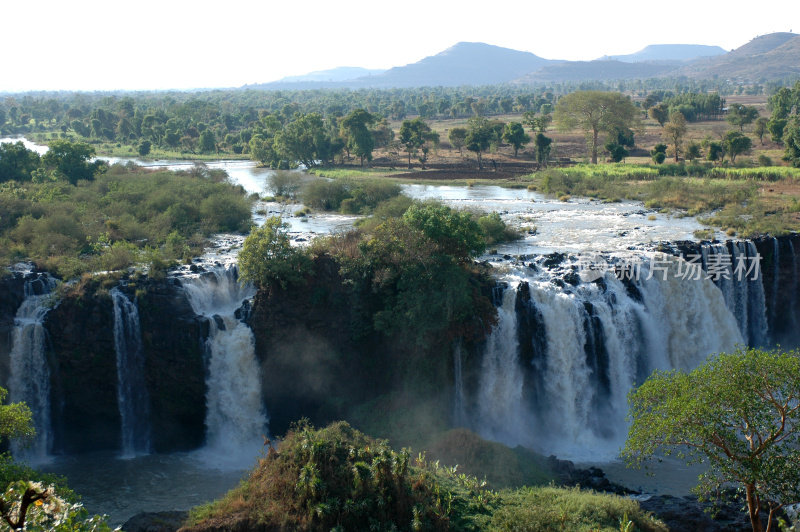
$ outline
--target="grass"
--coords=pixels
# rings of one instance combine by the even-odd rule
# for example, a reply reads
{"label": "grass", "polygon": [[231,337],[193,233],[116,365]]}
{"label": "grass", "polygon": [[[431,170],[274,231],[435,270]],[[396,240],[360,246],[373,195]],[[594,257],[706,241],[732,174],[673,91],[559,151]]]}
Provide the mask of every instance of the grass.
{"label": "grass", "polygon": [[308,173],[333,179],[352,178],[366,178],[385,177],[394,175],[405,172],[396,170],[377,168],[352,168],[330,167],[316,167],[308,170]]}

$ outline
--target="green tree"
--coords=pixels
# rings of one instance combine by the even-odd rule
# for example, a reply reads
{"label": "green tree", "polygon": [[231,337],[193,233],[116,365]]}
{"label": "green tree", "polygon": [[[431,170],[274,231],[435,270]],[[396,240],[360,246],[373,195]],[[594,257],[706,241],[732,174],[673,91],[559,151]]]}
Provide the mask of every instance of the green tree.
{"label": "green tree", "polygon": [[638,111],[629,98],[619,93],[595,91],[577,91],[562,97],[558,102],[555,112],[555,120],[561,130],[582,129],[587,135],[591,153],[591,162],[596,165],[598,152],[598,140],[600,132],[608,132],[615,128],[631,128],[635,123],[638,115]]}
{"label": "green tree", "polygon": [[491,143],[494,136],[494,131],[487,119],[483,117],[477,116],[469,119],[469,125],[467,135],[465,140],[467,149],[476,153],[479,170],[482,170],[482,153],[489,149]]}
{"label": "green tree", "polygon": [[724,160],[726,149],[722,142],[713,141],[708,144],[708,148],[707,159],[713,162],[719,161],[720,165]]}
{"label": "green tree", "polygon": [[732,163],[735,163],[735,159],[737,155],[747,152],[752,146],[752,142],[750,138],[742,133],[737,131],[729,131],[725,136],[723,141],[726,153],[730,156]]}
{"label": "green tree", "polygon": [[95,153],[94,149],[85,143],[74,143],[64,140],[56,140],[51,143],[48,151],[42,158],[42,162],[62,175],[74,186],[78,180],[93,180],[96,174],[102,171],[108,166],[102,161],[89,162]]}
{"label": "green tree", "polygon": [[730,124],[739,127],[740,132],[743,132],[743,127],[753,122],[758,118],[759,114],[758,109],[755,107],[736,103],[730,105],[726,119]]}
{"label": "green tree", "polygon": [[464,261],[483,252],[485,248],[485,242],[481,228],[469,212],[452,209],[440,203],[427,202],[414,204],[403,214],[403,219],[409,226],[421,231],[430,239],[438,244],[443,252],[454,257],[460,261]]}
{"label": "green tree", "polygon": [[402,123],[399,135],[399,141],[404,147],[408,154],[408,168],[412,169],[411,157],[425,144],[427,135],[431,132],[431,128],[420,118],[418,117],[412,120],[406,120]]}
{"label": "green tree", "polygon": [[521,123],[517,122],[510,122],[505,125],[502,136],[503,140],[508,143],[511,144],[514,150],[514,157],[517,157],[519,149],[531,141],[531,137],[525,133],[524,129]]}
{"label": "green tree", "polygon": [[541,166],[547,166],[551,150],[553,139],[546,136],[542,133],[537,133],[534,140],[534,143],[536,151],[536,157],[537,163]]}
{"label": "green tree", "polygon": [[651,156],[653,160],[656,164],[662,164],[666,158],[666,154],[667,146],[666,144],[656,144],[651,152]]}
{"label": "green tree", "polygon": [[242,249],[238,257],[238,263],[242,280],[251,282],[260,287],[273,289],[279,287],[284,289],[291,284],[298,284],[303,281],[310,268],[310,259],[304,250],[293,247],[287,234],[288,224],[282,222],[280,217],[273,216],[267,219],[262,227],[253,230],[244,241]]}
{"label": "green tree", "polygon": [[206,130],[202,131],[199,137],[198,147],[202,153],[207,153],[212,152],[216,150],[216,138],[213,132],[209,129],[204,129]]}
{"label": "green tree", "polygon": [[362,167],[366,162],[372,160],[372,153],[375,144],[373,136],[368,127],[377,121],[377,117],[362,109],[356,109],[346,116],[341,122],[342,129],[347,140],[348,147],[356,156],[360,157]]}
{"label": "green tree", "polygon": [[763,139],[764,135],[768,132],[768,126],[769,120],[765,117],[759,117],[755,122],[754,129],[754,133],[759,139],[761,145],[763,146]]}
{"label": "green tree", "polygon": [[692,141],[687,145],[685,154],[685,158],[693,162],[701,157],[701,147],[699,143]]}
{"label": "green tree", "polygon": [[794,166],[800,168],[800,123],[796,119],[786,130],[784,137],[785,151],[783,158]]}
{"label": "green tree", "polygon": [[784,118],[779,118],[771,117],[767,124],[767,128],[770,133],[771,139],[774,142],[781,144],[783,143],[783,139],[784,131],[788,123],[788,120]]}
{"label": "green tree", "polygon": [[26,148],[21,141],[14,143],[0,143],[0,182],[11,180],[22,181],[30,180],[32,172],[38,168],[40,164],[40,156],[35,152]]}
{"label": "green tree", "polygon": [[662,103],[661,104],[655,105],[649,108],[648,115],[654,120],[659,123],[659,125],[663,127],[665,122],[669,119],[669,108],[666,104]]}
{"label": "green tree", "polygon": [[35,433],[32,422],[32,414],[28,406],[24,403],[18,403],[4,404],[9,392],[0,386],[0,441],[16,438],[31,438]]}
{"label": "green tree", "polygon": [[526,125],[531,128],[532,131],[536,131],[543,134],[552,121],[553,117],[549,113],[537,115],[533,111],[528,111],[523,113],[522,122]]}
{"label": "green tree", "polygon": [[137,148],[138,154],[143,157],[147,156],[150,153],[152,144],[150,140],[142,140],[139,144]]}
{"label": "green tree", "polygon": [[661,451],[670,454],[677,448],[677,455],[689,463],[702,462],[710,468],[700,476],[699,492],[711,493],[726,483],[740,483],[744,488],[753,532],[762,532],[761,505],[768,506],[767,531],[771,526],[775,512],[786,505],[800,502],[800,364],[800,353],[740,349],[731,354],[720,354],[689,373],[677,371],[656,372],[629,395],[631,425],[622,455],[630,465],[639,465]]}
{"label": "green tree", "polygon": [[468,133],[467,128],[455,127],[449,130],[448,137],[449,141],[451,145],[455,148],[459,150],[459,154],[462,155],[462,150],[466,143],[466,138]]}
{"label": "green tree", "polygon": [[672,144],[674,151],[675,162],[677,163],[679,160],[683,136],[684,137],[687,131],[687,125],[686,120],[683,114],[677,111],[671,113],[669,121],[663,125],[664,130],[664,134]]}

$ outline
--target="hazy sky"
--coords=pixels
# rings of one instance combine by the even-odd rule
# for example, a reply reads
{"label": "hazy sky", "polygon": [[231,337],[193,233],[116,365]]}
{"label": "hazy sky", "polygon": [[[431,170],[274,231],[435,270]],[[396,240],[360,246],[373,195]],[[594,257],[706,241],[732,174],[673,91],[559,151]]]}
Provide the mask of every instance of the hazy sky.
{"label": "hazy sky", "polygon": [[139,0],[135,2],[63,0],[4,0],[0,6],[0,37],[5,49],[0,65],[0,91],[71,89],[91,90],[226,87],[269,81],[286,76],[339,66],[388,67],[407,64],[436,53],[460,41],[478,41],[531,52],[548,59],[590,60],[603,55],[632,53],[649,44],[684,43],[718,45],[731,50],[766,32],[800,30],[800,0],[723,1],[711,0],[628,1],[574,0],[439,1],[435,0],[368,1],[364,0],[201,1]]}

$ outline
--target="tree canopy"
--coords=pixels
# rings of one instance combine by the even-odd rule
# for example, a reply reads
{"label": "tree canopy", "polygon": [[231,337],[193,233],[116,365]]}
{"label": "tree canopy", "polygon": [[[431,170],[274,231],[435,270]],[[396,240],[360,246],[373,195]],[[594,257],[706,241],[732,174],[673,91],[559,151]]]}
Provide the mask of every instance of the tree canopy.
{"label": "tree canopy", "polygon": [[62,175],[74,186],[78,180],[93,180],[96,174],[108,166],[102,161],[89,162],[96,152],[92,147],[84,143],[61,140],[56,140],[50,144],[49,149],[42,158],[42,162]]}
{"label": "tree canopy", "polygon": [[689,373],[677,371],[655,372],[644,384],[629,395],[631,425],[623,454],[629,464],[637,465],[661,452],[671,454],[677,447],[677,456],[689,462],[708,464],[708,470],[700,478],[699,491],[711,493],[724,483],[739,483],[745,490],[749,515],[754,532],[763,531],[760,512],[763,503],[769,507],[767,531],[776,511],[785,505],[800,502],[800,353],[751,349],[740,349],[731,354],[720,354]]}
{"label": "tree canopy", "polygon": [[561,130],[582,129],[587,135],[591,153],[591,162],[596,165],[598,156],[598,140],[600,132],[609,132],[615,128],[631,128],[637,121],[638,111],[629,98],[619,93],[613,92],[589,91],[578,91],[562,97],[558,102],[555,112],[555,121]]}
{"label": "tree canopy", "polygon": [[289,285],[301,282],[309,269],[310,263],[308,256],[302,249],[292,247],[290,240],[286,232],[288,225],[282,221],[280,217],[274,216],[267,219],[262,227],[253,230],[245,240],[238,258],[241,279],[265,288],[274,287],[285,288]]}

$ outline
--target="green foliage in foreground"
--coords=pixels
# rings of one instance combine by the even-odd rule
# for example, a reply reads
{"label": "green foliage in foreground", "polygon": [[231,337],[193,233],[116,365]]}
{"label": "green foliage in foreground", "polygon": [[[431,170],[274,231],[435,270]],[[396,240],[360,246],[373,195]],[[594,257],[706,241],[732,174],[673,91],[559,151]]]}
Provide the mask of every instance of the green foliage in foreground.
{"label": "green foliage in foreground", "polygon": [[76,187],[63,181],[38,183],[11,181],[0,184],[0,265],[29,259],[41,267],[67,278],[89,271],[121,269],[140,261],[163,267],[169,261],[187,258],[201,249],[206,236],[219,232],[239,232],[247,229],[250,222],[250,204],[242,188],[227,183],[225,173],[198,167],[188,172],[152,172],[144,169],[114,166],[93,181],[80,181]]}
{"label": "green foliage in foreground", "polygon": [[737,483],[745,490],[753,531],[761,532],[760,510],[763,504],[769,508],[768,524],[774,513],[783,506],[800,502],[800,368],[800,352],[763,351],[755,349],[740,349],[731,354],[720,354],[689,373],[676,371],[656,372],[640,387],[629,395],[631,425],[623,456],[635,466],[659,452],[672,453],[677,447],[677,455],[690,463],[708,464],[709,470],[701,476],[698,490],[703,493],[715,493],[723,483]]}
{"label": "green foliage in foreground", "polygon": [[[24,530],[40,532],[103,532],[111,530],[102,516],[89,516],[85,508],[78,502],[75,494],[64,485],[62,480],[50,475],[43,475],[25,465],[16,463],[9,454],[0,454],[0,488],[3,492],[0,496],[0,532],[8,530]],[[27,438],[34,434],[30,409],[23,403],[3,404],[8,391],[0,387],[0,440]]]}
{"label": "green foliage in foreground", "polygon": [[410,450],[394,451],[384,441],[369,438],[342,421],[317,430],[303,422],[295,426],[276,450],[270,449],[266,457],[260,460],[248,479],[220,500],[192,511],[189,522],[198,529],[241,526],[306,530],[428,530],[483,531],[517,530],[618,531],[622,524],[632,523],[636,530],[657,532],[666,531],[666,527],[641,510],[636,502],[617,496],[597,494],[576,489],[532,488],[497,493],[489,490],[484,482],[426,459],[423,453],[412,459]]}

